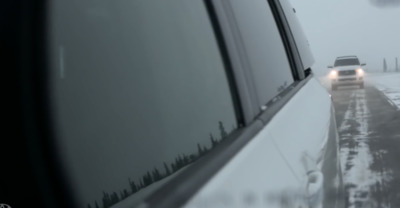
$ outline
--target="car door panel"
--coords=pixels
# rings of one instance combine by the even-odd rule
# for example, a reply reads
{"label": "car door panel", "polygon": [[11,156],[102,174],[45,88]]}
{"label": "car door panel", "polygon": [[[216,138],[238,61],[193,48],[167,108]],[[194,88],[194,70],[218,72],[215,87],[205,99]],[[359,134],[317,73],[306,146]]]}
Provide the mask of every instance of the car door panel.
{"label": "car door panel", "polygon": [[[270,124],[272,129],[271,134],[274,138],[291,165],[295,170],[298,177],[303,177],[311,169],[315,169],[321,160],[324,153],[324,149],[328,135],[330,120],[330,98],[324,89],[319,85],[315,79],[311,79],[287,104],[286,106],[279,111]],[[315,161],[315,167],[311,167],[311,164],[308,164],[309,168],[302,164],[310,159]]]}
{"label": "car door panel", "polygon": [[341,174],[338,157],[338,138],[336,130],[336,124],[332,107],[331,100],[328,94],[315,79],[311,79],[307,85],[295,95],[289,103],[274,117],[274,121],[270,124],[273,129],[271,133],[288,162],[301,180],[307,180],[309,173],[314,171],[321,172],[324,177],[324,182],[323,186],[325,197],[325,207],[334,206],[339,198],[338,194],[341,189]]}
{"label": "car door panel", "polygon": [[228,163],[187,203],[185,207],[195,208],[200,207],[281,207],[286,204],[297,205],[303,203],[301,195],[301,185],[282,156],[271,136],[271,128],[267,126],[261,131]]}
{"label": "car door panel", "polygon": [[[229,198],[241,197],[247,190],[264,202],[252,205],[256,207],[266,206],[271,207],[292,206],[296,207],[311,200],[310,192],[310,176],[321,174],[323,178],[328,168],[328,160],[335,162],[335,158],[324,158],[328,156],[336,156],[335,146],[330,150],[331,154],[327,156],[328,149],[327,142],[336,143],[336,137],[330,137],[331,117],[331,106],[329,96],[323,88],[312,78],[274,117],[246,147],[242,150],[213,178],[203,187],[189,203],[186,207],[201,207],[207,201],[207,207],[217,207],[223,202],[212,199],[219,195]],[[226,207],[241,207],[245,202],[235,198],[235,203],[229,202]],[[322,197],[316,202],[312,202],[312,207],[322,206]],[[299,107],[303,106],[304,110],[299,112]],[[320,190],[317,194],[321,194],[324,190]],[[282,199],[276,204],[277,198]],[[332,179],[337,176],[328,176]],[[326,184],[324,179],[322,187]],[[302,119],[307,118],[307,123]],[[315,107],[318,102],[319,108]],[[314,96],[306,96],[311,94]]]}

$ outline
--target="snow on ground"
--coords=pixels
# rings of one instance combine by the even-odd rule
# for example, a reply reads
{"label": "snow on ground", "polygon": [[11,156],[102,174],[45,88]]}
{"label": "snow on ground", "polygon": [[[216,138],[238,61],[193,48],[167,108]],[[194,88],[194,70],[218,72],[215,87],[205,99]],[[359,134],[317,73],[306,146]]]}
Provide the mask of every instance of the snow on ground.
{"label": "snow on ground", "polygon": [[[349,196],[349,207],[359,207],[374,206],[374,203],[371,199],[370,188],[378,182],[387,181],[390,179],[389,173],[381,174],[370,170],[370,166],[373,162],[373,158],[370,151],[368,142],[370,133],[367,119],[370,115],[370,113],[366,102],[364,90],[356,90],[352,92],[350,104],[345,114],[344,120],[340,126],[339,129],[341,140],[344,144],[341,148],[340,152],[342,169],[344,173],[343,180]],[[356,132],[349,130],[356,129]]]}
{"label": "snow on ground", "polygon": [[367,75],[367,80],[374,84],[376,88],[382,92],[388,99],[389,102],[399,110],[400,110],[400,73],[371,73]]}

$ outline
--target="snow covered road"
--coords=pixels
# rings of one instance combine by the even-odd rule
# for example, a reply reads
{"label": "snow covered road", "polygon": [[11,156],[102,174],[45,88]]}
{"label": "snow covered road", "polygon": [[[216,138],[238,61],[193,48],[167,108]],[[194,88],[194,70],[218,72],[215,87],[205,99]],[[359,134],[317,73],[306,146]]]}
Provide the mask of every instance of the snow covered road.
{"label": "snow covered road", "polygon": [[369,147],[370,131],[368,123],[368,119],[371,115],[366,103],[365,94],[365,90],[356,90],[351,92],[349,105],[345,113],[343,121],[339,127],[340,140],[341,146],[340,150],[342,169],[344,172],[343,178],[348,198],[348,207],[359,207],[359,205],[374,207],[371,200],[370,187],[378,183],[385,183],[390,181],[390,173],[385,172],[383,173],[376,172],[371,170],[370,167],[373,163],[373,157]]}
{"label": "snow covered road", "polygon": [[400,164],[399,160],[400,156],[400,115],[399,106],[394,104],[397,98],[397,95],[395,77],[381,76],[370,75],[366,81],[365,89],[359,89],[358,86],[339,88],[339,90],[330,92],[334,103],[340,140],[340,149],[342,168],[346,194],[346,206],[351,208],[356,207],[400,207]]}

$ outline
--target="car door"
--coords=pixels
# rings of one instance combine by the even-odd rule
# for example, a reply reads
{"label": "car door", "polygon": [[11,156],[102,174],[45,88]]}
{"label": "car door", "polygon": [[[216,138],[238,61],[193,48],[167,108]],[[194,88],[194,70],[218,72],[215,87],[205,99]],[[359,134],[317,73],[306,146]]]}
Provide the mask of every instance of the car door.
{"label": "car door", "polygon": [[[323,207],[344,207],[344,196],[342,178],[342,174],[339,156],[339,138],[337,132],[334,108],[331,102],[327,103],[326,98],[326,93],[321,91],[321,87],[318,83],[314,88],[308,88],[304,96],[309,100],[315,99],[314,95],[320,94],[319,98],[325,97],[325,105],[318,105],[316,108],[307,108],[312,104],[310,103],[301,107],[302,111],[297,114],[301,118],[306,117],[308,122],[299,121],[299,125],[304,125],[301,129],[311,126],[319,126],[309,133],[315,136],[303,135],[303,138],[311,138],[309,139],[295,141],[299,143],[309,143],[303,146],[300,144],[297,150],[309,156],[302,156],[311,159],[310,154],[317,164],[318,169],[324,178],[323,188],[324,198]],[[297,52],[301,58],[302,68],[306,73],[310,68],[314,60],[310,51],[310,45],[300,25],[296,16],[296,10],[292,7],[288,1],[284,0],[277,1],[277,8],[281,10],[285,17],[286,23],[291,29],[287,33],[293,36]],[[304,160],[298,151],[297,161]],[[321,115],[312,114],[317,112]],[[318,123],[316,122],[323,122],[326,124]],[[319,142],[321,146],[316,146]],[[321,100],[316,103],[324,102]],[[311,154],[312,150],[315,154]],[[324,106],[325,109],[320,108]],[[323,117],[319,116],[326,115]]]}
{"label": "car door", "polygon": [[[141,1],[107,0],[92,1],[72,0],[45,2],[21,2],[11,14],[10,22],[16,26],[10,33],[11,58],[6,61],[13,63],[17,88],[13,111],[17,118],[15,138],[8,138],[3,148],[19,156],[16,161],[6,158],[6,177],[1,176],[1,200],[11,206],[78,207],[199,207],[238,207],[249,206],[262,207],[303,206],[311,204],[304,198],[307,187],[316,187],[318,194],[321,171],[325,179],[324,163],[315,162],[316,155],[321,155],[319,149],[307,145],[291,154],[289,144],[300,145],[308,130],[321,128],[308,136],[327,132],[321,123],[307,121],[308,114],[299,112],[308,110],[316,105],[305,98],[311,94],[322,95],[310,100],[323,104],[321,108],[311,115],[322,119],[322,124],[327,121],[328,99],[310,76],[306,77],[300,58],[277,7],[273,1],[255,0],[247,2],[236,0],[228,1],[206,0]],[[322,143],[319,137],[312,137],[306,144]],[[308,150],[306,159],[300,150]],[[295,161],[306,161],[302,166]],[[295,131],[300,140],[293,138]]]}
{"label": "car door", "polygon": [[[220,15],[220,19],[229,19],[234,22],[225,28],[226,34],[230,34],[234,40],[232,44],[244,51],[246,57],[241,66],[247,67],[247,71],[252,79],[253,89],[256,95],[255,103],[261,114],[257,117],[264,123],[264,128],[221,171],[193,198],[188,207],[201,207],[205,203],[209,206],[218,207],[222,205],[226,207],[260,206],[275,207],[296,207],[300,206],[319,207],[323,206],[330,207],[336,206],[337,192],[340,185],[340,174],[337,156],[337,138],[336,127],[330,97],[318,82],[310,76],[302,78],[301,74],[310,67],[313,60],[309,49],[305,50],[304,40],[303,36],[294,39],[288,25],[282,5],[286,7],[290,5],[286,1],[281,5],[278,1],[256,1],[244,2],[232,0],[228,2],[213,1],[224,15]],[[207,203],[207,199],[218,202],[217,204]],[[296,41],[304,48],[297,48]],[[220,201],[216,200],[217,196],[221,196]],[[299,52],[304,53],[301,57]]]}

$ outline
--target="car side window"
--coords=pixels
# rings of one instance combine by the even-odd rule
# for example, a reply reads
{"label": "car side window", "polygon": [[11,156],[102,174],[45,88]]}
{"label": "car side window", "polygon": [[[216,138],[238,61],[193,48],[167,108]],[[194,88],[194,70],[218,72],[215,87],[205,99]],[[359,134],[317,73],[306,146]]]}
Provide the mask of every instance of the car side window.
{"label": "car side window", "polygon": [[263,106],[285,89],[294,81],[289,62],[281,37],[271,10],[266,0],[253,0],[249,1],[235,0],[231,0],[232,8],[234,12],[235,18],[242,36],[241,36],[249,61],[259,100],[259,106]]}
{"label": "car side window", "polygon": [[285,14],[286,20],[290,27],[290,31],[292,34],[303,65],[303,69],[307,69],[311,67],[314,62],[314,58],[312,54],[308,39],[307,38],[296,15],[295,10],[291,5],[289,1],[290,0],[279,0],[280,4]]}
{"label": "car side window", "polygon": [[52,81],[52,96],[58,146],[72,185],[82,207],[108,207],[127,198],[132,201],[139,202],[187,166],[194,162],[224,139],[238,126],[230,90],[222,59],[210,20],[203,1],[173,0],[169,1],[147,0],[122,0],[106,1],[72,0],[70,1],[54,1],[51,5],[50,22]]}

